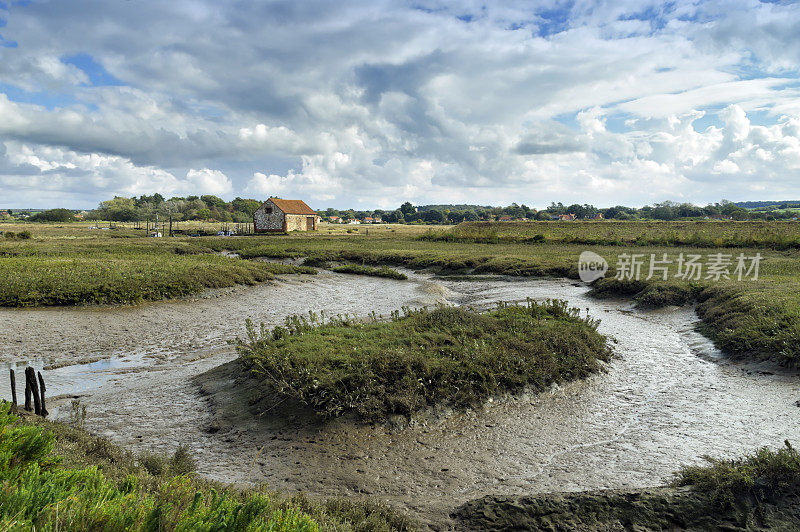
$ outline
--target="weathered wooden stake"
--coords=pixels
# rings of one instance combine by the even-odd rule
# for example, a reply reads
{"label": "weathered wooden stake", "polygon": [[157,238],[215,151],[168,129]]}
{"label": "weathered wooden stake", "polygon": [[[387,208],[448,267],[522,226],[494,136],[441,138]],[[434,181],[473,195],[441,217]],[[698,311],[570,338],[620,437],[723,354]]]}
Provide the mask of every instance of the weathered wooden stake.
{"label": "weathered wooden stake", "polygon": [[42,376],[41,372],[37,372],[40,390],[41,398],[41,415],[45,418],[48,414],[45,404],[45,393],[46,389],[44,380]]}
{"label": "weathered wooden stake", "polygon": [[33,397],[34,409],[34,413],[37,415],[41,415],[41,408],[39,387],[36,378],[36,371],[31,367],[27,367],[26,371],[30,380],[31,393]]}
{"label": "weathered wooden stake", "polygon": [[27,412],[32,410],[31,403],[31,396],[32,394],[28,369],[27,367],[24,371],[25,379],[25,403],[24,408]]}
{"label": "weathered wooden stake", "polygon": [[12,399],[12,404],[11,411],[16,413],[18,406],[17,400],[16,389],[15,373],[13,368],[9,368],[10,374],[10,380]]}

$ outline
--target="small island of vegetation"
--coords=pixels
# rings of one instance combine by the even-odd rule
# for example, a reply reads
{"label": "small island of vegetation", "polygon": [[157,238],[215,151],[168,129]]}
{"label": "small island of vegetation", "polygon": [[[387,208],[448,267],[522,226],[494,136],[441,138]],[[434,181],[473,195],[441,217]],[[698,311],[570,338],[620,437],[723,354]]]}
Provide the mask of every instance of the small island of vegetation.
{"label": "small island of vegetation", "polygon": [[370,323],[339,317],[327,321],[312,314],[309,319],[296,316],[288,318],[285,325],[269,330],[263,325],[258,329],[248,321],[248,339],[238,341],[238,350],[245,365],[262,382],[265,395],[273,394],[298,401],[326,418],[352,413],[365,420],[378,420],[397,414],[409,416],[422,409],[443,403],[455,407],[475,406],[496,394],[518,391],[526,387],[541,390],[555,382],[582,378],[600,370],[611,354],[606,337],[596,331],[598,322],[587,317],[583,318],[563,301],[529,302],[523,305],[499,303],[496,310],[484,313],[457,307],[396,311],[386,322],[375,315]]}

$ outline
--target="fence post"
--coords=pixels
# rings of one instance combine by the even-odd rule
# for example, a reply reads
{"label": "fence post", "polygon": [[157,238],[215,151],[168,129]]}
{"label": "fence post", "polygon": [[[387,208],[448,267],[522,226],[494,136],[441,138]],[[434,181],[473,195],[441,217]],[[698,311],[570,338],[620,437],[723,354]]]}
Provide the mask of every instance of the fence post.
{"label": "fence post", "polygon": [[31,394],[33,395],[34,411],[36,415],[41,415],[41,411],[40,396],[39,387],[36,378],[36,373],[33,367],[27,367],[26,369],[27,377],[30,381]]}
{"label": "fence post", "polygon": [[41,398],[41,415],[45,418],[48,414],[45,404],[45,393],[46,389],[44,380],[42,376],[41,372],[37,372],[38,374],[38,379],[40,388]]}
{"label": "fence post", "polygon": [[24,410],[28,411],[32,411],[31,402],[31,393],[32,395],[31,389],[29,375],[27,368],[24,370],[25,380],[25,399]]}
{"label": "fence post", "polygon": [[12,397],[12,404],[11,411],[16,413],[18,405],[17,401],[16,388],[15,373],[13,368],[9,368],[10,374],[10,381]]}

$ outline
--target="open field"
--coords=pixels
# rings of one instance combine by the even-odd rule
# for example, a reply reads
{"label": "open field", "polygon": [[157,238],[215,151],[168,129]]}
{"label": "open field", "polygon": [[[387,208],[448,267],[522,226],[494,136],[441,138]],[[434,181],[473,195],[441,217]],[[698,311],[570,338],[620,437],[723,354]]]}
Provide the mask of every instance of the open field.
{"label": "open field", "polygon": [[[246,260],[232,260],[219,253],[233,250],[243,258],[310,258],[312,264],[333,261],[372,266],[392,265],[418,269],[430,268],[444,274],[497,274],[578,278],[577,259],[582,251],[591,250],[606,258],[613,270],[615,257],[625,252],[658,257],[666,253],[674,261],[678,254],[707,256],[726,253],[734,263],[739,253],[762,256],[758,280],[712,279],[683,280],[674,278],[676,263],[670,266],[670,280],[602,281],[598,284],[596,294],[634,297],[640,304],[654,306],[700,301],[698,311],[708,333],[724,350],[735,355],[774,359],[792,366],[800,362],[800,295],[796,288],[800,278],[800,251],[794,247],[800,224],[785,222],[534,222],[523,225],[511,223],[478,224],[479,232],[500,235],[486,241],[462,237],[472,224],[449,229],[402,225],[348,226],[327,225],[322,232],[267,236],[143,238],[133,229],[103,230],[89,229],[90,224],[45,225],[39,224],[3,225],[10,232],[31,231],[31,240],[0,239],[0,305],[9,306],[128,302],[160,299],[196,293],[206,288],[263,282],[282,272],[315,271]],[[612,238],[614,245],[573,243],[576,238],[589,242]],[[636,243],[629,250],[615,241]],[[695,241],[700,247],[681,245],[686,241]],[[659,241],[660,245],[645,245],[645,241]],[[724,247],[705,247],[710,242]],[[543,233],[544,241],[534,238]]]}
{"label": "open field", "polygon": [[612,353],[605,337],[596,331],[597,324],[588,318],[580,318],[578,309],[567,308],[566,302],[551,301],[540,304],[529,301],[524,305],[499,305],[496,310],[483,314],[457,307],[441,307],[434,310],[410,310],[392,315],[389,321],[360,322],[341,318],[326,322],[296,316],[287,320],[286,325],[269,330],[248,324],[248,339],[238,343],[238,351],[248,367],[261,379],[265,394],[296,400],[326,418],[353,413],[366,420],[381,420],[396,414],[408,416],[424,408],[441,404],[458,408],[477,406],[496,394],[519,391],[526,387],[541,391],[552,383],[582,378],[600,370],[602,361],[607,361]]}
{"label": "open field", "polygon": [[734,247],[765,248],[781,250],[800,248],[800,223],[793,221],[782,222],[684,221],[667,222],[655,221],[608,221],[539,222],[466,222],[448,230],[429,230],[420,237],[434,241],[498,243],[561,243],[612,246],[677,246],[715,248]]}

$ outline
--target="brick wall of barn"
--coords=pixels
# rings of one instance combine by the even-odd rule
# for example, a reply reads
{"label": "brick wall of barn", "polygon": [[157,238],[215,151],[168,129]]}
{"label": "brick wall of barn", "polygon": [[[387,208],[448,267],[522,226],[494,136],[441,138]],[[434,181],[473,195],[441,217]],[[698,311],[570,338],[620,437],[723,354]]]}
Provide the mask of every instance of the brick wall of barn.
{"label": "brick wall of barn", "polygon": [[315,229],[315,225],[314,221],[308,222],[307,219],[312,219],[313,221],[316,217],[312,215],[302,215],[288,214],[286,217],[286,221],[287,231],[300,231],[313,230]]}
{"label": "brick wall of barn", "polygon": [[[254,227],[256,232],[269,231],[284,231],[284,213],[279,209],[269,200],[256,209],[253,217],[254,221]],[[266,211],[271,210],[271,212]]]}

